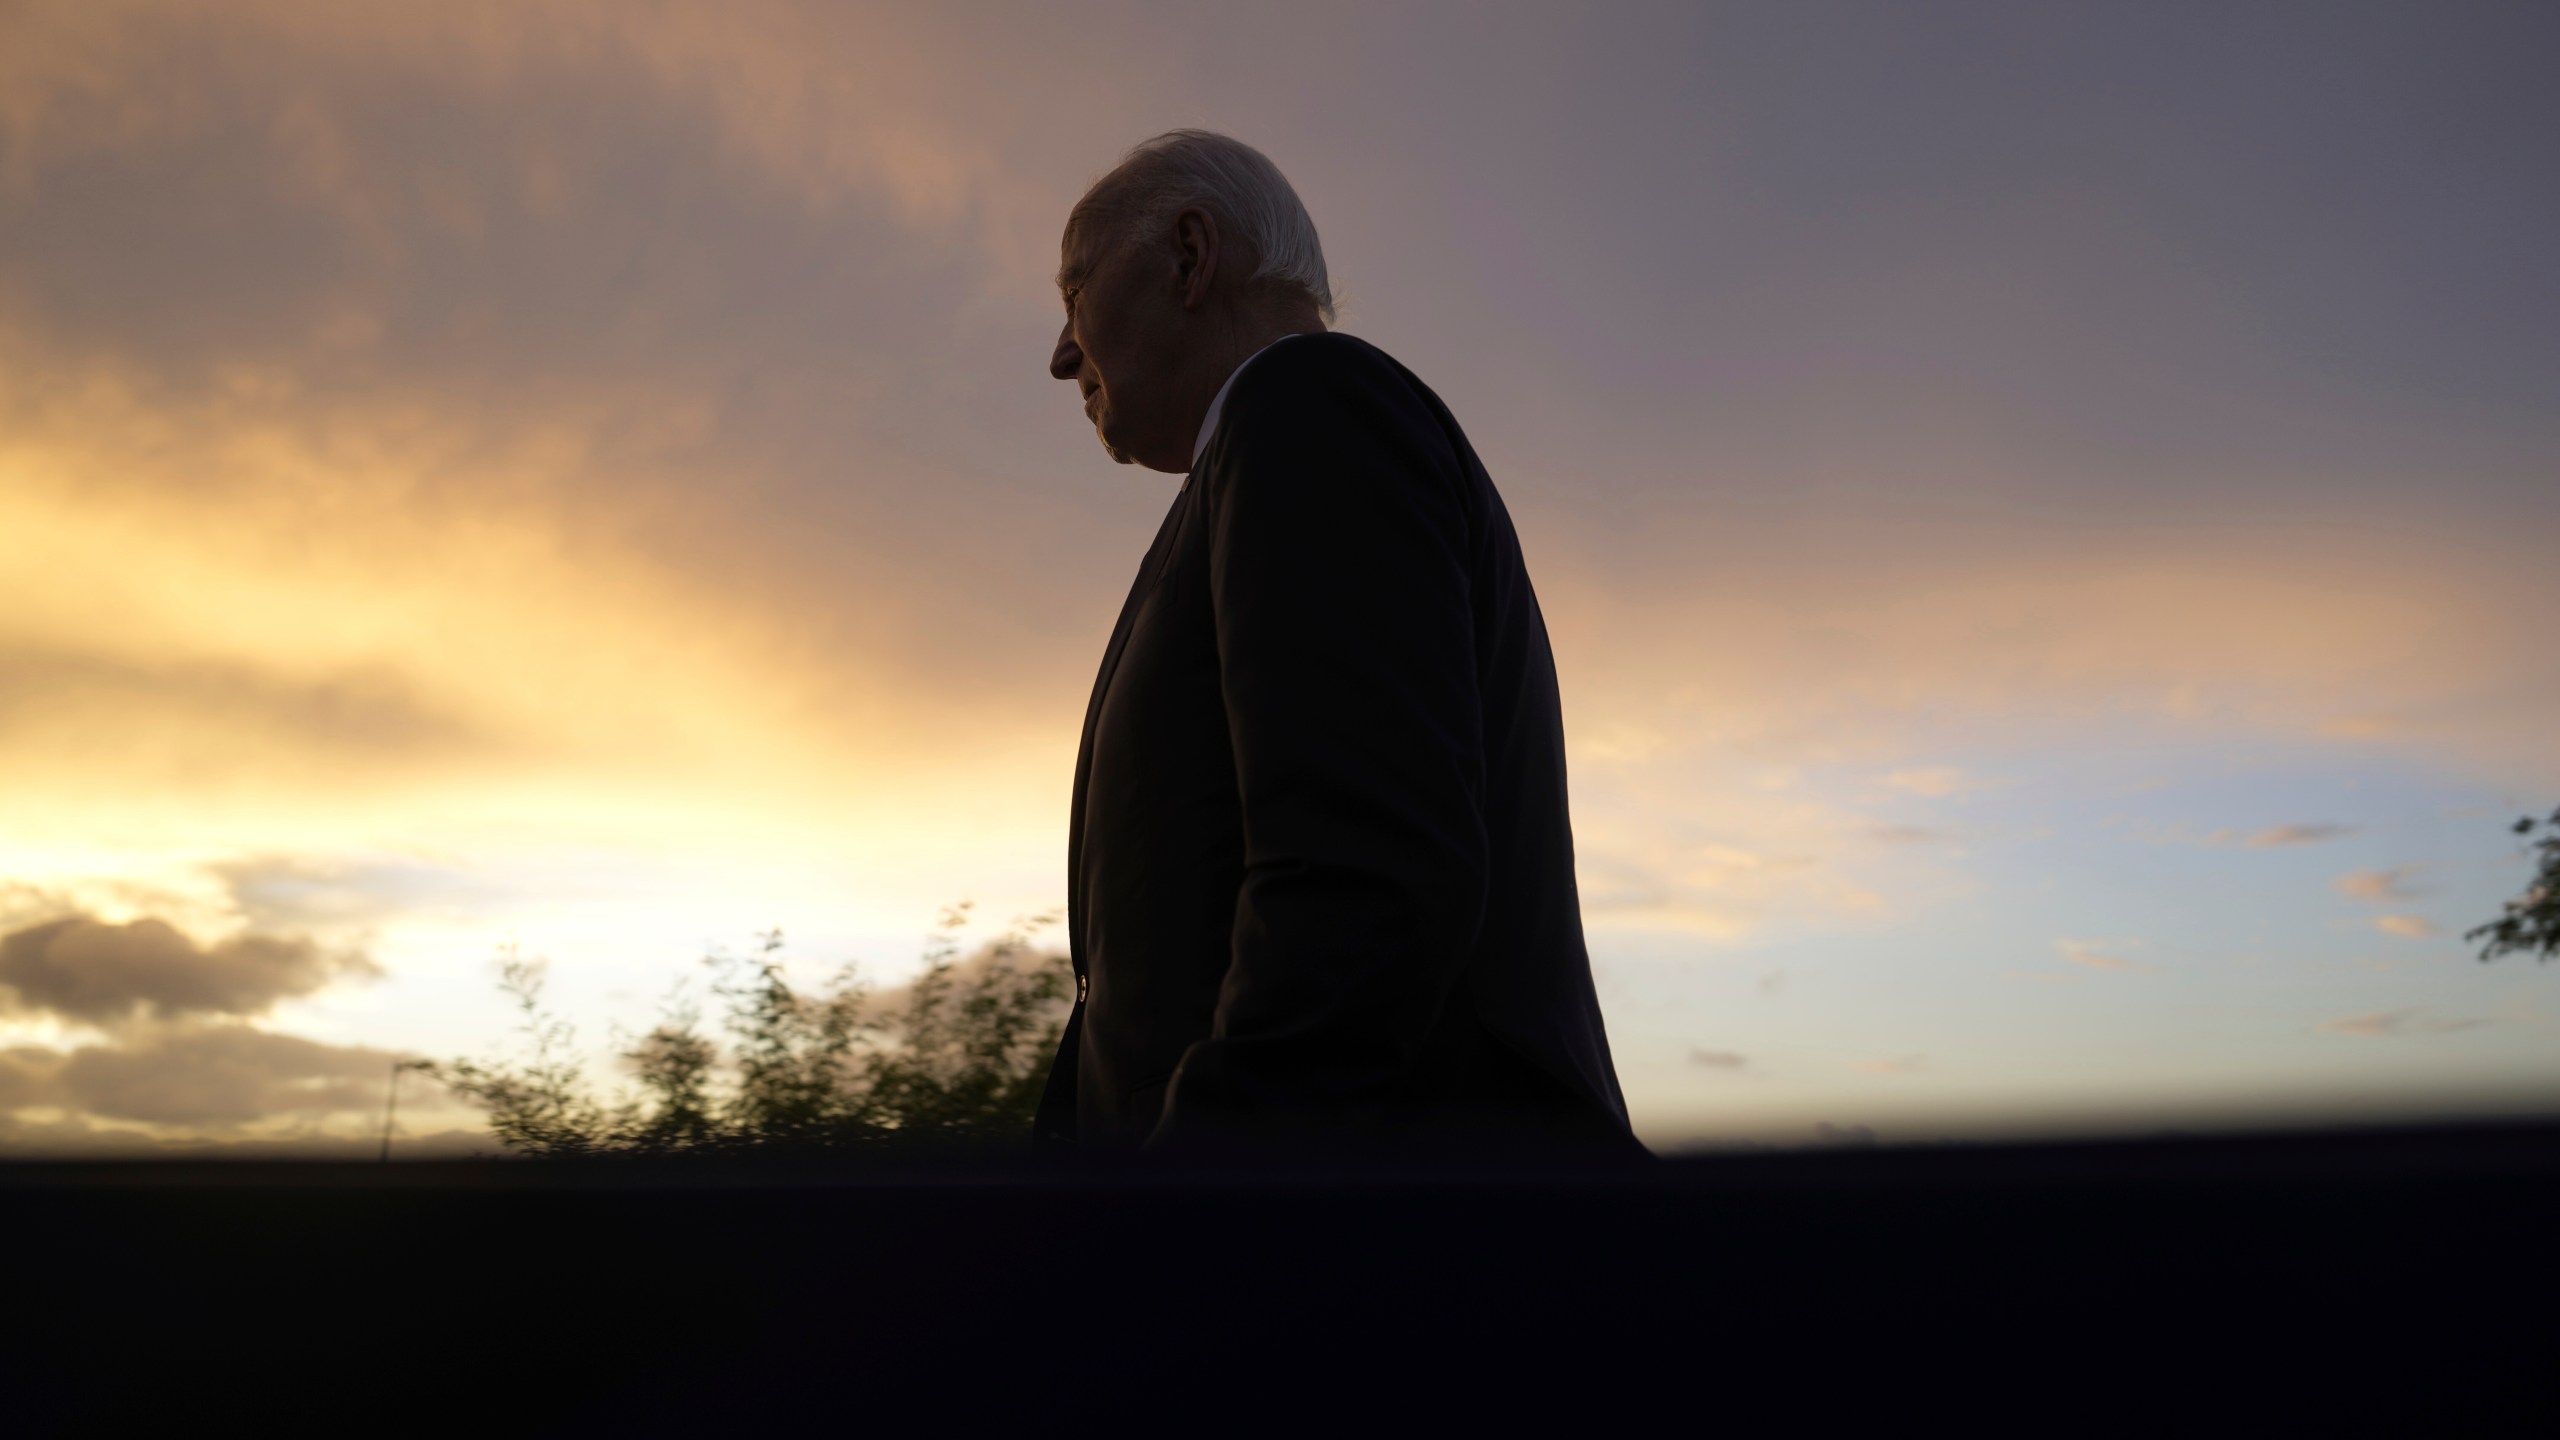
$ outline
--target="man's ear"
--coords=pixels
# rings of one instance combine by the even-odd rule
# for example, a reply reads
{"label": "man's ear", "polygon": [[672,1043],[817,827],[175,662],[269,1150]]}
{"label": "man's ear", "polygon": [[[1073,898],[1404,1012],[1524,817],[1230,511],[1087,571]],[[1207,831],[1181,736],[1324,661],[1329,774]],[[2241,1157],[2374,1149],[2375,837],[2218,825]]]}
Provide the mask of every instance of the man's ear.
{"label": "man's ear", "polygon": [[1220,257],[1221,237],[1214,217],[1201,207],[1185,207],[1174,218],[1174,235],[1177,264],[1175,276],[1178,297],[1184,309],[1197,309],[1204,303],[1214,281]]}

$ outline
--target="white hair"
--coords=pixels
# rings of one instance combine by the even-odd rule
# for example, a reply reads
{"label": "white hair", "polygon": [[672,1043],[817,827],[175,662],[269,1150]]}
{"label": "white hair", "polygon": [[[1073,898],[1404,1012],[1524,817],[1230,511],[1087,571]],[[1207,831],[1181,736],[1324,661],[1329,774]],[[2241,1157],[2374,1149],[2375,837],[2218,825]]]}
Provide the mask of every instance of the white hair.
{"label": "white hair", "polygon": [[1248,281],[1296,291],[1310,300],[1328,325],[1334,320],[1335,303],[1315,225],[1293,188],[1273,162],[1255,148],[1229,137],[1205,130],[1178,128],[1134,145],[1108,175],[1095,182],[1071,212],[1070,225],[1104,223],[1124,234],[1143,234],[1185,207],[1198,206],[1214,216],[1223,232],[1240,240],[1257,261]]}

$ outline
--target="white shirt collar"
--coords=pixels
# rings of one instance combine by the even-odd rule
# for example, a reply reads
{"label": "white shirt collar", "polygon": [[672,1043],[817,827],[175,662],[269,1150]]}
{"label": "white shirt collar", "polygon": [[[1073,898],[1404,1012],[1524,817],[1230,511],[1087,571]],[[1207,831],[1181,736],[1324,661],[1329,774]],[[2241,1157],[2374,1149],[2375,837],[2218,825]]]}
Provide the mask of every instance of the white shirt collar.
{"label": "white shirt collar", "polygon": [[1224,402],[1237,377],[1263,352],[1289,338],[1296,338],[1294,334],[1281,336],[1250,355],[1233,370],[1213,397],[1195,440],[1192,466],[1195,470],[1216,429],[1222,413]]}

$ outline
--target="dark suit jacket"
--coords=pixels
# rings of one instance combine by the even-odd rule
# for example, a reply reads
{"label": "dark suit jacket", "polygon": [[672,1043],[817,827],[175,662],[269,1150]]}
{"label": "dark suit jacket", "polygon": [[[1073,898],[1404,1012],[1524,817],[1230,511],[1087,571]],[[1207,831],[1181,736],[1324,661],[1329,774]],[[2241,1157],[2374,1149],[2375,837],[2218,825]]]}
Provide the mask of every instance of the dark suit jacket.
{"label": "dark suit jacket", "polygon": [[1548,640],[1509,516],[1449,410],[1412,373],[1363,340],[1331,333],[1274,345],[1235,377],[1215,433],[1164,520],[1111,636],[1086,716],[1075,779],[1070,840],[1070,944],[1081,995],[1053,1066],[1037,1124],[1042,1137],[1106,1146],[1173,1146],[1205,1136],[1547,1135],[1633,1149],[1580,931],[1557,684]]}

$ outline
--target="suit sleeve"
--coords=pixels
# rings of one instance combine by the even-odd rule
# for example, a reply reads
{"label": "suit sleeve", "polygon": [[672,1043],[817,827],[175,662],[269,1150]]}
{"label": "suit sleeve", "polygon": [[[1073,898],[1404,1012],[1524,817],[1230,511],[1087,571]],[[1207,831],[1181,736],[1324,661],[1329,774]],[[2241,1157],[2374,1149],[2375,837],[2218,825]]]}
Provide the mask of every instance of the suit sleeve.
{"label": "suit sleeve", "polygon": [[1246,861],[1212,1034],[1188,1049],[1170,1086],[1154,1144],[1180,1144],[1183,1137],[1344,1127],[1387,1101],[1432,1030],[1483,919],[1489,861],[1466,507],[1458,454],[1428,409],[1391,373],[1360,356],[1310,350],[1268,357],[1276,372],[1238,398],[1206,475],[1211,587],[1221,681],[1242,807]]}

